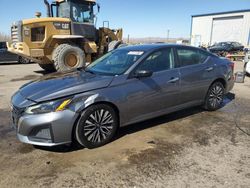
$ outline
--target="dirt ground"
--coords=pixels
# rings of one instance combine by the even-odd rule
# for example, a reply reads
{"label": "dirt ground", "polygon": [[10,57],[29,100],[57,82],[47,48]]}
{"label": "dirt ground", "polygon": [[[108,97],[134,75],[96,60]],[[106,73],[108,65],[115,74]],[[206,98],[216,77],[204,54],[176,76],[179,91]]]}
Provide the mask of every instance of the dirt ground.
{"label": "dirt ground", "polygon": [[[21,85],[44,74],[37,64],[26,65],[10,64],[1,64],[0,77],[0,187],[83,187],[210,187],[237,187],[246,188],[250,187],[250,78],[246,78],[245,84],[236,84],[233,90],[224,101],[224,107],[216,112],[207,112],[198,107],[192,108],[137,124],[121,129],[115,141],[103,147],[94,150],[71,148],[67,146],[62,146],[54,148],[48,148],[36,147],[20,143],[15,137],[15,133],[10,127],[10,97]],[[243,62],[236,62],[236,69],[240,71]]]}

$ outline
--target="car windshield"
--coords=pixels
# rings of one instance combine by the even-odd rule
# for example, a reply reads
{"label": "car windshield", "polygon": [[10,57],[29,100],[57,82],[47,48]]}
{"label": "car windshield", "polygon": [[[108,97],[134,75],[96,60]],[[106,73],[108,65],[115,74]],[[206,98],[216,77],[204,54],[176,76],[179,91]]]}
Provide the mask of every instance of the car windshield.
{"label": "car windshield", "polygon": [[113,75],[120,75],[122,74],[141,57],[144,53],[143,51],[132,51],[124,50],[119,49],[121,50],[116,50],[108,53],[102,57],[98,59],[88,66],[85,70],[96,74]]}
{"label": "car windshield", "polygon": [[226,42],[221,42],[223,43],[218,43],[213,46],[224,47],[230,45],[230,44]]}
{"label": "car windshield", "polygon": [[241,44],[237,42],[233,42],[232,45],[236,47],[241,46],[243,46]]}

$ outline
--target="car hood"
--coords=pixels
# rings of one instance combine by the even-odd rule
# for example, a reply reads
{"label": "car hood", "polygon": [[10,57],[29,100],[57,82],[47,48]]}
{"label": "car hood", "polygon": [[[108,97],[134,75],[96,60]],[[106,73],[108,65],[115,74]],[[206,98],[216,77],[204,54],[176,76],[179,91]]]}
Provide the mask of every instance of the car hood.
{"label": "car hood", "polygon": [[80,93],[85,92],[92,90],[108,87],[113,80],[113,76],[104,76],[92,74],[84,71],[72,71],[68,72],[60,73],[55,73],[44,76],[37,80],[31,82],[21,87],[19,93],[25,98],[31,100],[35,102],[40,102],[47,101]]}

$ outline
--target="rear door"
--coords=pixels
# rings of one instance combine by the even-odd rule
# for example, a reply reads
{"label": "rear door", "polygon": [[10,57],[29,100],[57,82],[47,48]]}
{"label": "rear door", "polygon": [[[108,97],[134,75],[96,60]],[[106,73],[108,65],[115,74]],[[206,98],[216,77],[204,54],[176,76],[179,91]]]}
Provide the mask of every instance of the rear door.
{"label": "rear door", "polygon": [[210,54],[202,50],[196,49],[198,48],[186,47],[177,47],[176,50],[178,59],[178,63],[180,68],[181,81],[180,85],[181,89],[181,97],[180,99],[182,104],[188,103],[199,102],[203,101],[207,92],[209,85],[213,79],[214,75],[214,70],[215,66],[212,62]]}

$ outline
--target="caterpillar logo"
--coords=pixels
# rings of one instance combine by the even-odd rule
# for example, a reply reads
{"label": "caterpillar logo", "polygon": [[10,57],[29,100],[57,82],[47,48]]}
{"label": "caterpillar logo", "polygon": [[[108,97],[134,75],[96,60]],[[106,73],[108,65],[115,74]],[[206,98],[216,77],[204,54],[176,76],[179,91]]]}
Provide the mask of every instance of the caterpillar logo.
{"label": "caterpillar logo", "polygon": [[62,23],[62,29],[69,29],[69,23]]}
{"label": "caterpillar logo", "polygon": [[69,30],[70,28],[70,24],[68,23],[59,22],[55,22],[53,23],[55,28],[61,30],[59,29],[64,30]]}

